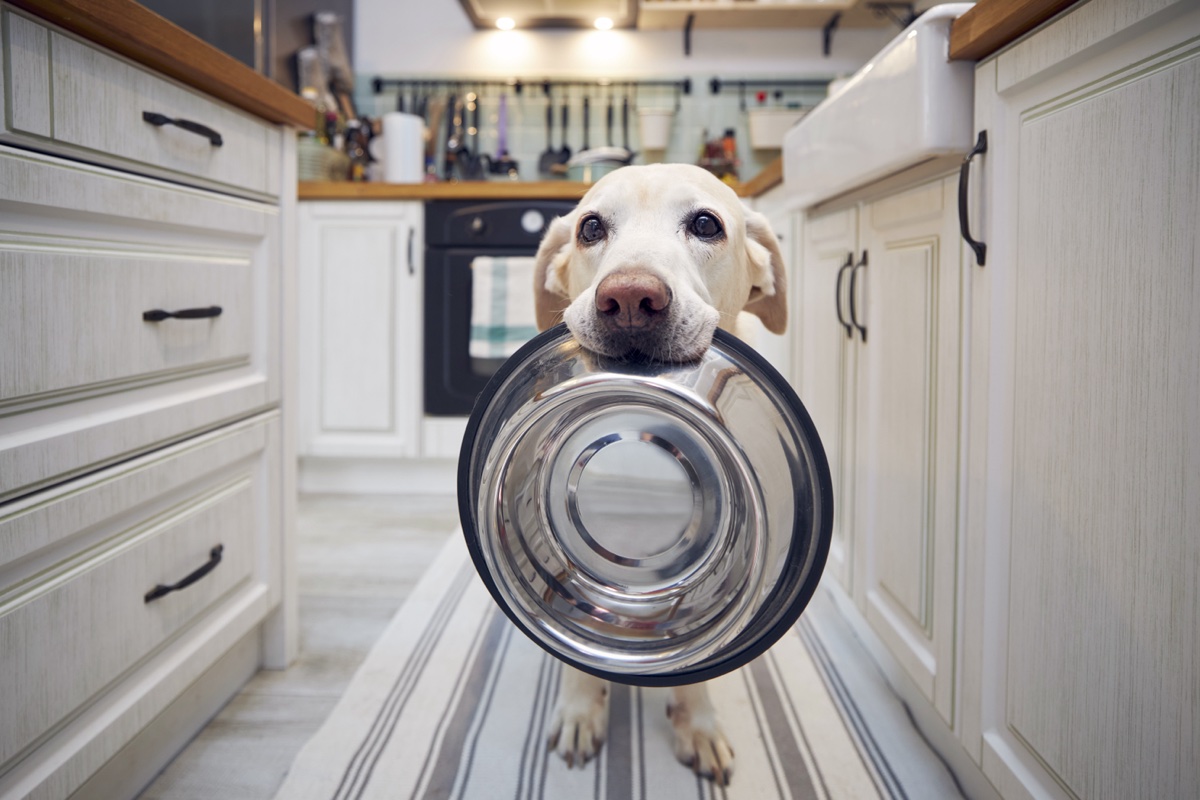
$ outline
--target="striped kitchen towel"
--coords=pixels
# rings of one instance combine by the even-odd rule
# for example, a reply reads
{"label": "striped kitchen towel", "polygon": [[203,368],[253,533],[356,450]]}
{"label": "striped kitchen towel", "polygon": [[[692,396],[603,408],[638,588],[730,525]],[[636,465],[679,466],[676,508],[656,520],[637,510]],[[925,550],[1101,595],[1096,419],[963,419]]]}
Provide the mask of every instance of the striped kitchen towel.
{"label": "striped kitchen towel", "polygon": [[506,257],[481,256],[473,259],[471,263],[473,289],[469,353],[472,358],[486,359],[507,358],[537,333],[533,292],[534,258],[510,256]]}

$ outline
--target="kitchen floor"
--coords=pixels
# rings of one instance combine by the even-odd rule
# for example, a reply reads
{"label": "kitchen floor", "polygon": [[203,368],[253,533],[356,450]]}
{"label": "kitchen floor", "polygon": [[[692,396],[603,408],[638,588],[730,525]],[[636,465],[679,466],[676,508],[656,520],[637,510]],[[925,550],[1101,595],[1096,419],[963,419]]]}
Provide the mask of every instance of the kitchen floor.
{"label": "kitchen floor", "polygon": [[260,671],[141,794],[142,800],[265,800],[273,798],[295,756],[330,713],[363,659],[448,537],[456,532],[458,519],[454,496],[379,497],[301,496],[297,523],[301,640],[300,658],[287,671]]}
{"label": "kitchen floor", "polygon": [[[272,800],[297,754],[330,714],[356,671],[410,592],[459,524],[453,496],[392,497],[309,495],[300,497],[297,517],[301,650],[297,661],[286,671],[260,671],[139,796],[143,800]],[[912,725],[909,713],[824,592],[818,592],[808,615],[834,662],[841,665],[840,676],[873,736],[876,749],[882,749],[907,786],[920,788],[912,797],[960,797],[952,776]]]}

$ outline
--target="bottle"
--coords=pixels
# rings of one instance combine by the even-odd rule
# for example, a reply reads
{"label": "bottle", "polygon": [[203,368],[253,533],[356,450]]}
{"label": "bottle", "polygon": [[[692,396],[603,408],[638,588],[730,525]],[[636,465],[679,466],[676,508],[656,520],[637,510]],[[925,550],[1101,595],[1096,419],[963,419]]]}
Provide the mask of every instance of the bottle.
{"label": "bottle", "polygon": [[726,128],[722,141],[723,172],[722,179],[729,183],[736,182],[738,177],[737,170],[736,145],[735,140],[735,131],[731,128]]}

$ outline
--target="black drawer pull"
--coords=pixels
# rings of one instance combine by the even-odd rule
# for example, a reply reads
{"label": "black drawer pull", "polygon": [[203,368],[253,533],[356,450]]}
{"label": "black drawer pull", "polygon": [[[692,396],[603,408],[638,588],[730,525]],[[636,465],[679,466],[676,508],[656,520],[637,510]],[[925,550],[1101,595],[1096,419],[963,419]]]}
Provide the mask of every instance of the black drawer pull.
{"label": "black drawer pull", "polygon": [[215,569],[222,560],[223,550],[223,545],[219,544],[210,550],[210,560],[202,566],[176,583],[171,585],[159,584],[144,596],[145,603],[149,603],[169,593],[183,589],[198,581]]}
{"label": "black drawer pull", "polygon": [[174,125],[180,128],[208,139],[212,146],[217,147],[222,146],[223,140],[220,134],[213,129],[196,122],[180,118],[172,118],[156,112],[144,111],[142,116],[143,120],[157,126]]}
{"label": "black drawer pull", "polygon": [[848,252],[846,262],[838,271],[835,289],[835,306],[837,317],[839,322],[845,329],[847,338],[853,338],[853,329],[850,323],[846,321],[842,311],[842,287],[844,275],[847,270],[853,268],[854,264],[852,252]]}
{"label": "black drawer pull", "polygon": [[867,342],[867,328],[862,324],[860,324],[858,316],[855,309],[855,288],[858,269],[868,267],[868,252],[864,250],[860,261],[851,268],[850,275],[848,305],[851,321],[854,327],[858,329],[863,343]]}
{"label": "black drawer pull", "polygon": [[143,321],[158,322],[169,318],[184,319],[196,319],[217,317],[222,314],[223,309],[220,305],[200,308],[184,309],[172,312],[160,309],[155,309],[143,312]]}
{"label": "black drawer pull", "polygon": [[976,145],[965,157],[960,169],[960,174],[958,198],[958,210],[961,236],[974,252],[979,266],[984,266],[986,257],[986,244],[973,238],[970,232],[968,216],[968,192],[971,160],[978,154],[986,153],[988,148],[987,139],[987,130],[979,132]]}

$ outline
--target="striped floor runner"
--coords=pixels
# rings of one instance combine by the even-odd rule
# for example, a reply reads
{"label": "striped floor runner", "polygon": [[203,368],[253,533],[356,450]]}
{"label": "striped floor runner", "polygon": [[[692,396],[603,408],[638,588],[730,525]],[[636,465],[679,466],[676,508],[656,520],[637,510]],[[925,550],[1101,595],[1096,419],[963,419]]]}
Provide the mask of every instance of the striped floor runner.
{"label": "striped floor runner", "polygon": [[497,610],[473,570],[459,537],[453,537],[367,658],[329,719],[299,754],[276,800],[431,800],[444,798],[594,800],[740,800],[904,797],[906,793],[851,711],[814,633],[804,622],[755,662],[710,684],[714,701],[737,758],[731,786],[717,789],[675,761],[665,707],[669,690],[614,685],[610,698],[609,736],[601,754],[583,769],[570,769],[544,745],[561,674],[559,663],[518,633]]}

